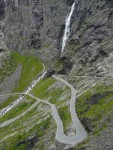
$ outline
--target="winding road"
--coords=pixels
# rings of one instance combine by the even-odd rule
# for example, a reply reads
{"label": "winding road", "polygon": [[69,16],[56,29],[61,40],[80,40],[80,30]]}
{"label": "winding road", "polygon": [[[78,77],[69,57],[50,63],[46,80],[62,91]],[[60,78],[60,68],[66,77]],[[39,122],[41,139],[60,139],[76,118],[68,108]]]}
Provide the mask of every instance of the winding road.
{"label": "winding road", "polygon": [[[6,114],[4,113],[6,113],[12,109],[18,104],[21,102],[24,97],[24,95],[19,93],[21,96],[11,104],[7,106],[7,107],[2,109],[1,111],[0,109],[0,117],[4,115]],[[44,78],[47,72],[46,70],[45,72],[45,67],[43,63],[43,73],[39,76],[41,77],[37,77],[39,78],[33,82],[31,86],[30,85],[24,93],[26,94],[29,93],[40,80]],[[13,95],[8,95],[10,96],[11,96]],[[7,95],[9,94],[5,94]],[[16,95],[17,95],[17,94],[16,93]],[[5,96],[5,95],[4,94],[4,96]]]}
{"label": "winding road", "polygon": [[56,139],[61,142],[64,143],[71,144],[75,145],[76,144],[83,141],[87,136],[87,133],[82,125],[79,120],[76,113],[75,108],[76,96],[76,92],[73,86],[71,85],[66,81],[57,76],[53,75],[53,76],[55,79],[60,81],[67,85],[71,90],[71,95],[70,106],[70,110],[72,121],[75,126],[76,130],[76,135],[72,137],[69,137],[64,134],[64,132],[62,122],[60,119],[59,114],[57,117],[57,121],[56,119],[57,126]]}
{"label": "winding road", "polygon": [[[36,97],[28,93],[21,93],[5,94],[8,95],[20,95],[24,94],[29,96],[32,97],[32,98],[37,100],[30,108],[18,116],[12,119],[6,121],[1,124],[0,127],[1,128],[10,124],[24,115],[31,110],[40,102],[42,102],[50,106],[52,111],[52,115],[57,125],[56,137],[55,137],[59,142],[68,144],[75,145],[80,142],[81,142],[87,137],[87,133],[82,125],[79,120],[76,113],[75,108],[76,96],[76,92],[73,86],[71,85],[66,81],[57,76],[53,75],[53,79],[54,77],[55,79],[60,81],[67,85],[71,90],[71,94],[70,107],[70,111],[72,120],[74,125],[75,125],[76,131],[76,135],[71,137],[69,137],[66,135],[65,135],[62,121],[61,120],[56,107],[54,104],[52,104],[49,102],[39,99]],[[1,96],[6,96],[4,95],[0,95]]]}

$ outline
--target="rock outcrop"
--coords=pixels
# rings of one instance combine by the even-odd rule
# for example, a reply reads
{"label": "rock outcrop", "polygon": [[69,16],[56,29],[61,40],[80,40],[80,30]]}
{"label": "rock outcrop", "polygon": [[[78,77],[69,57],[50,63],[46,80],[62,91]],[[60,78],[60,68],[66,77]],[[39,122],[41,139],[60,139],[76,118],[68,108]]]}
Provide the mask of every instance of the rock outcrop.
{"label": "rock outcrop", "polygon": [[64,21],[70,7],[73,2],[73,0],[69,1],[69,0],[54,1],[52,0],[22,0],[5,0],[4,4],[2,1],[1,5],[5,4],[5,11],[4,13],[4,9],[0,8],[3,13],[4,14],[1,16],[5,16],[5,18],[1,25],[3,30],[5,34],[5,40],[6,44],[10,50],[15,50],[22,53],[26,53],[38,55],[45,61],[48,60],[48,56],[49,60],[57,57],[59,54],[62,38],[64,27],[65,22]]}
{"label": "rock outcrop", "polygon": [[29,137],[24,141],[19,142],[15,145],[17,145],[17,148],[21,146],[21,145],[25,145],[26,149],[27,150],[32,150],[32,149],[37,142],[38,141],[38,137],[35,133]]}
{"label": "rock outcrop", "polygon": [[[22,53],[26,53],[38,55],[45,61],[52,62],[49,60],[53,60],[60,55],[63,32],[65,25],[65,19],[69,11],[72,4],[73,4],[74,0],[68,1],[70,0],[63,0],[59,1],[47,0],[5,0],[6,1],[0,0],[0,20],[2,19],[1,25],[1,29],[5,36],[4,40],[9,49],[18,51]],[[91,2],[87,1],[78,0],[80,1],[76,1],[75,10],[72,17],[71,26],[71,35],[69,41],[67,45],[66,55],[70,54],[75,63],[84,66],[92,65],[94,63],[108,56],[112,51],[113,44],[112,39],[113,36],[112,31],[113,20],[112,1],[108,0],[98,1],[91,0]],[[101,64],[97,64],[101,66]],[[104,68],[101,69],[104,70]]]}
{"label": "rock outcrop", "polygon": [[0,0],[0,20],[2,20],[5,16],[5,4],[4,0]]}
{"label": "rock outcrop", "polygon": [[[108,65],[113,67],[111,55],[112,57],[113,41],[113,27],[112,29],[113,23],[113,2],[109,0],[97,1],[92,0],[89,2],[88,0],[84,1],[80,0],[76,2],[75,10],[73,14],[71,28],[71,35],[69,41],[68,40],[66,51],[64,55],[70,55],[70,56],[73,60],[75,65],[73,69],[73,72],[76,68],[76,74],[80,73],[79,69],[83,69],[81,70],[83,71],[81,75],[87,74],[90,75],[95,75],[102,76],[106,74],[108,74],[109,70],[105,69],[110,67],[108,67]],[[107,58],[109,62],[109,65],[106,60]],[[87,68],[91,69],[89,72]],[[92,66],[94,70],[92,72]]]}
{"label": "rock outcrop", "polygon": [[[94,85],[98,82],[100,78],[92,78],[95,77],[113,77],[113,0],[76,0],[75,8],[71,20],[71,33],[64,51],[61,55],[61,46],[65,25],[65,19],[70,10],[74,0],[0,0],[0,59],[6,55],[7,48],[14,51],[18,51],[19,53],[23,54],[27,53],[31,55],[35,55],[41,57],[44,62],[49,66],[53,65],[58,57],[61,64],[61,69],[57,68],[57,73],[61,74],[65,74],[70,83],[74,85],[78,91],[77,96]],[[81,120],[89,132],[90,134],[93,130],[93,125],[86,125],[92,121],[85,118],[81,119]],[[97,104],[101,97],[101,95],[96,95],[96,97],[92,96],[92,98],[90,106]],[[48,76],[54,73],[56,70],[55,68],[50,69]],[[61,144],[61,150],[65,147]],[[20,145],[27,142],[25,140],[23,143],[19,143]],[[59,144],[56,143],[56,147],[60,146]],[[75,78],[81,76],[83,78]],[[49,148],[52,148],[56,149],[53,146]],[[32,145],[32,142],[29,144]]]}

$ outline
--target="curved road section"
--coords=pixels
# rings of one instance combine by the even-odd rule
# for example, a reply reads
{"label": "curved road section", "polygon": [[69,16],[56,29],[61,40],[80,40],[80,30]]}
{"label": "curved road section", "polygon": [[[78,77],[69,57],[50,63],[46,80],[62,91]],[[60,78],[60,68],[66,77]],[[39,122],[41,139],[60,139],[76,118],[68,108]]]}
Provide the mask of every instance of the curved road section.
{"label": "curved road section", "polygon": [[76,92],[73,86],[71,85],[66,81],[54,75],[52,76],[57,80],[61,81],[62,82],[68,86],[70,87],[71,91],[70,109],[70,111],[73,123],[75,125],[76,131],[76,135],[72,137],[69,137],[64,134],[64,131],[63,124],[58,113],[56,106],[53,104],[52,104],[49,102],[39,99],[28,93],[19,93],[7,94],[9,95],[13,95],[20,94],[18,95],[24,94],[29,96],[37,100],[37,102],[32,105],[29,109],[20,115],[12,119],[8,120],[4,122],[0,125],[0,128],[8,125],[18,119],[36,106],[37,103],[38,105],[38,102],[42,102],[50,106],[52,111],[52,115],[55,121],[56,121],[57,127],[56,136],[56,140],[57,140],[62,143],[70,144],[74,145],[79,143],[83,141],[87,136],[87,133],[81,124],[77,116],[75,109],[76,96]]}
{"label": "curved road section", "polygon": [[52,110],[54,113],[54,115],[52,115],[57,117],[55,118],[54,116],[54,120],[55,119],[57,123],[57,127],[56,138],[57,140],[63,143],[72,144],[74,145],[78,143],[83,141],[87,136],[87,134],[86,130],[85,130],[77,116],[75,109],[76,96],[76,92],[73,86],[71,85],[66,81],[57,76],[53,75],[53,76],[55,79],[60,81],[67,85],[69,88],[70,86],[71,92],[70,108],[71,117],[74,125],[75,125],[76,131],[76,135],[72,137],[69,137],[64,134],[63,125],[61,120],[57,112],[56,111],[55,107],[54,110]]}

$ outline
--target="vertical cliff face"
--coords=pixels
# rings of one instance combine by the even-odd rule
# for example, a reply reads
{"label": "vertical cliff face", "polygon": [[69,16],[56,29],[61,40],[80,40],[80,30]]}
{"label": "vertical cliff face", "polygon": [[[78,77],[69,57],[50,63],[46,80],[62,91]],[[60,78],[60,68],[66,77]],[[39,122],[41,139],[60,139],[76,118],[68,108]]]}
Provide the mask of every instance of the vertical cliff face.
{"label": "vertical cliff face", "polygon": [[2,20],[4,18],[5,14],[5,4],[3,0],[0,0],[0,20]]}
{"label": "vertical cliff face", "polygon": [[[0,0],[0,65],[4,71],[4,65],[1,65],[1,60],[6,54],[8,50],[17,51],[22,54],[28,53],[29,55],[33,55],[41,57],[45,61],[45,65],[51,65],[55,64],[53,69],[60,74],[66,74],[65,78],[76,88],[77,92],[77,111],[81,121],[83,122],[83,124],[87,129],[90,134],[95,139],[92,139],[91,144],[84,149],[90,150],[92,147],[93,142],[97,150],[101,142],[102,144],[102,150],[107,148],[103,146],[106,142],[106,137],[111,140],[107,142],[112,145],[112,138],[113,136],[111,131],[112,129],[111,123],[108,131],[101,137],[96,138],[93,132],[103,129],[103,124],[109,121],[109,119],[113,120],[112,115],[110,114],[111,118],[107,117],[108,108],[111,108],[112,103],[106,104],[112,100],[113,86],[113,82],[111,78],[113,78],[113,0]],[[68,39],[63,53],[61,53],[62,43],[62,39],[64,34],[65,22],[66,17],[67,17],[74,2],[75,2],[74,11],[71,17],[70,31],[70,35]],[[5,85],[3,91],[7,92],[7,88],[11,90],[15,85],[17,79],[18,81],[21,73],[21,65],[13,75],[16,76],[15,80],[12,75],[13,82],[8,78]],[[49,134],[44,136],[44,141],[46,149],[49,147],[51,142],[49,138],[53,136],[51,131]],[[61,143],[61,146],[58,142],[57,150],[63,149]],[[11,59],[11,64],[9,64],[9,67],[14,67],[14,63]],[[12,87],[6,85],[9,84],[9,79]],[[11,74],[11,70],[6,68],[10,74]],[[57,87],[55,83],[55,88],[52,87],[53,91]],[[55,72],[52,70],[49,75]],[[8,76],[8,72],[6,75],[6,71],[4,76]],[[95,120],[98,120],[97,124],[95,124]],[[59,56],[59,58],[55,63],[55,61]],[[44,112],[47,109],[43,108]],[[65,96],[66,92],[62,95]],[[50,128],[55,129],[53,126]],[[60,85],[58,82],[58,88]],[[48,90],[51,92],[51,88]],[[26,122],[26,128],[28,125]],[[45,142],[46,138],[48,142]],[[65,97],[61,98],[64,100]],[[55,148],[51,147],[52,150]],[[57,97],[58,95],[56,91]],[[99,123],[99,127],[97,126]],[[20,72],[17,74],[15,73]],[[36,117],[35,122],[36,124]]]}
{"label": "vertical cliff face", "polygon": [[96,75],[101,76],[105,75],[112,74],[112,69],[108,69],[111,67],[109,66],[113,66],[112,62],[113,56],[112,58],[113,42],[113,2],[109,0],[98,0],[100,1],[90,0],[92,1],[87,0],[83,1],[84,0],[78,0],[80,1],[76,1],[75,9],[72,17],[71,26],[71,33],[70,37],[67,42],[67,46],[65,48],[64,52],[64,56],[66,56],[70,58],[73,62],[75,64],[71,72],[72,74],[70,75],[85,75],[83,74],[90,75]]}
{"label": "vertical cliff face", "polygon": [[54,0],[56,1],[50,0],[4,0],[6,1],[1,0],[0,15],[0,19],[3,19],[1,23],[1,27],[5,35],[5,42],[9,49],[18,51],[22,53],[26,53],[27,52],[33,54],[35,53],[36,55],[40,54],[40,55],[44,60],[48,59],[48,55],[50,60],[58,56],[61,49],[61,45],[64,27],[65,22],[65,18],[73,2],[73,0],[69,1],[70,0],[60,0],[62,1]]}
{"label": "vertical cliff face", "polygon": [[[62,42],[63,33],[65,25],[65,19],[69,12],[74,0],[41,0],[1,0],[0,3],[0,23],[1,31],[5,38],[1,41],[5,41],[5,45],[11,50],[15,50],[24,53],[39,55],[43,60],[53,62],[49,60],[52,60],[60,55]],[[100,60],[104,58],[111,54],[113,45],[112,46],[112,41],[113,33],[112,35],[113,15],[112,8],[113,2],[109,0],[93,1],[95,0],[87,1],[80,0],[78,1],[76,0],[76,3],[72,18],[71,19],[71,34],[69,39],[67,43],[67,46],[64,51],[66,52],[63,54],[71,58],[75,65],[76,63],[78,69],[78,64],[86,67],[90,64],[91,65],[95,65],[97,61],[102,61]],[[99,63],[98,66],[102,66]]]}
{"label": "vertical cliff face", "polygon": [[2,60],[6,58],[6,57],[10,54],[6,51],[7,47],[4,41],[5,41],[5,36],[4,32],[3,27],[5,16],[5,4],[4,0],[0,0],[0,64],[1,62],[0,67],[2,64]]}

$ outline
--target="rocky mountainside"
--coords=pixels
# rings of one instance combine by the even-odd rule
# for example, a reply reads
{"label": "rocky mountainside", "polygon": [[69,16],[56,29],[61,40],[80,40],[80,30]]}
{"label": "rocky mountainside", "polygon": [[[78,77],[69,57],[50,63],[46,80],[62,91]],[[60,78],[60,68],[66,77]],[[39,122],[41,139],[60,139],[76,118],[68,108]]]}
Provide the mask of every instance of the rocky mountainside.
{"label": "rocky mountainside", "polygon": [[[1,6],[1,15],[0,17],[1,35],[3,35],[3,40],[7,46],[10,50],[15,50],[22,53],[26,53],[27,52],[33,54],[40,55],[45,62],[48,58],[52,60],[60,55],[63,32],[65,25],[65,18],[69,12],[70,8],[74,1],[64,0],[59,1],[57,0],[46,0],[23,0],[25,1],[19,0],[4,0],[6,1],[0,0]],[[112,23],[113,25],[112,18],[113,18],[112,11],[112,1],[108,0],[96,1],[91,0],[90,2],[86,0],[87,1],[78,0],[80,1],[76,1],[75,9],[72,17],[71,26],[71,33],[66,52],[72,56],[74,60],[74,63],[83,65],[88,66],[98,61],[97,71],[99,66],[101,66],[100,62],[106,57],[111,57],[112,47]],[[3,43],[1,44],[2,49],[5,49]],[[101,72],[104,71],[104,68],[100,68]]]}
{"label": "rocky mountainside", "polygon": [[1,22],[1,29],[4,34],[5,38],[5,42],[9,49],[11,50],[15,50],[19,52],[26,53],[25,50],[29,53],[34,54],[35,52],[36,55],[40,54],[45,61],[49,56],[49,59],[52,59],[59,55],[60,48],[62,35],[63,35],[64,25],[64,21],[68,11],[73,1],[65,0],[58,1],[46,0],[4,0],[6,1],[0,0],[1,5],[1,9],[2,13],[1,14],[0,12],[2,21]]}
{"label": "rocky mountainside", "polygon": [[[77,101],[76,108],[79,117],[88,132],[89,136],[85,141],[74,148],[74,149],[79,150],[85,149],[86,150],[113,150],[113,141],[111,140],[113,133],[112,131],[113,127],[112,125],[113,119],[112,115],[113,107],[112,99],[113,95],[113,48],[113,0],[41,0],[0,0],[0,62],[5,61],[10,58],[10,52],[18,52],[23,56],[27,54],[30,55],[40,57],[44,63],[46,67],[50,72],[50,75],[54,73],[63,74],[63,78],[68,81],[76,88],[77,92]],[[72,5],[75,1],[74,11],[71,18],[70,31],[70,35],[68,39],[65,47],[64,52],[61,52],[62,43],[62,39],[64,34],[65,24],[65,20],[69,13]],[[18,74],[18,78],[16,75],[15,81],[19,85],[19,76],[21,76],[22,66],[21,67],[18,60],[16,67],[12,65],[13,62],[11,58],[10,62],[12,66],[18,70],[18,73],[12,69],[13,75]],[[55,140],[56,149],[62,150],[65,146]],[[49,149],[50,145],[49,141],[46,141],[45,147]],[[55,125],[52,126],[51,140],[54,133],[52,131],[55,130]],[[47,133],[47,136],[44,135],[43,139],[46,139],[51,135]],[[52,89],[55,85],[53,85],[48,88]],[[55,149],[54,145],[51,149]],[[61,85],[56,85],[58,86],[61,88]],[[1,62],[0,66],[1,68],[2,64]],[[10,74],[11,78],[12,78],[11,72]],[[3,85],[3,81],[0,86]],[[24,64],[22,60],[20,61]],[[16,85],[14,82],[14,87]]]}
{"label": "rocky mountainside", "polygon": [[[75,68],[76,72],[78,67],[78,63],[80,67],[81,65],[81,69],[84,68],[83,73],[84,75],[89,73],[89,75],[96,75],[100,76],[104,75],[108,75],[112,76],[112,57],[113,41],[112,36],[113,38],[113,27],[112,29],[113,23],[113,12],[112,1],[108,0],[96,1],[91,0],[90,3],[88,0],[84,1],[79,0],[76,5],[75,10],[73,14],[72,25],[71,30],[71,34],[69,42],[67,46],[67,53],[69,53],[73,60],[75,65],[77,66]],[[88,71],[87,68],[91,68]],[[78,75],[81,72],[79,71]]]}

